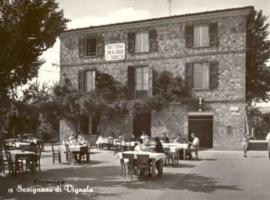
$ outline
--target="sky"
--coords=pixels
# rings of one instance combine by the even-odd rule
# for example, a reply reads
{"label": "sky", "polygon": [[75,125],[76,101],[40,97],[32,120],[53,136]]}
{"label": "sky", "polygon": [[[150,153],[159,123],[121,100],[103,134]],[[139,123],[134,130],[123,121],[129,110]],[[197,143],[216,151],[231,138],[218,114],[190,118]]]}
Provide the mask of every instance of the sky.
{"label": "sky", "polygon": [[[94,0],[55,0],[59,3],[59,7],[64,10],[64,16],[70,20],[71,20],[67,25],[69,29],[85,27],[96,25],[106,24],[119,22],[130,21],[160,17],[169,16],[169,0]],[[246,6],[254,6],[256,10],[263,10],[264,15],[270,16],[270,0],[189,0],[171,0],[171,15],[175,15],[212,10]],[[59,68],[60,46],[60,42],[58,38],[54,46],[45,52],[42,56],[45,62],[42,66],[39,71],[38,81],[41,82],[53,83],[59,80]],[[270,19],[268,19],[268,23],[270,23]]]}

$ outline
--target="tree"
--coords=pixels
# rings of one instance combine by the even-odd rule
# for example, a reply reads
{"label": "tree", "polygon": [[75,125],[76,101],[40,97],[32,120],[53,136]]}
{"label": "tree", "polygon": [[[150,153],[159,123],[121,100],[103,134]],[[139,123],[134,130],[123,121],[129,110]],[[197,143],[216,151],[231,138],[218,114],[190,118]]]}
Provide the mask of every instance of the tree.
{"label": "tree", "polygon": [[268,93],[270,90],[270,71],[269,67],[267,67],[266,63],[270,57],[270,42],[267,38],[269,33],[268,30],[269,25],[266,21],[267,17],[263,15],[262,11],[253,10],[250,14],[247,19],[247,39],[246,43],[247,47],[246,58],[246,99],[248,104],[250,104],[254,101],[261,101],[259,100],[266,101],[270,99]]}
{"label": "tree", "polygon": [[6,95],[9,91],[15,89],[16,87],[26,83],[34,77],[36,77],[40,66],[43,62],[39,57],[49,48],[55,43],[56,39],[66,28],[66,23],[69,21],[63,17],[63,11],[59,9],[58,4],[53,0],[0,0],[0,42],[1,46],[0,51],[0,78],[1,82],[0,89],[0,95],[2,96]]}

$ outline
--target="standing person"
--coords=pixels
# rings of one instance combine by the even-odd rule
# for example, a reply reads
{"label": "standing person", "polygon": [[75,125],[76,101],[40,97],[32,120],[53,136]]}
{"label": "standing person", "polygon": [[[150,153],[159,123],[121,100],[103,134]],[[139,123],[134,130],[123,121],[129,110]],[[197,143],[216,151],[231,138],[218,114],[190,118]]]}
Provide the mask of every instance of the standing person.
{"label": "standing person", "polygon": [[245,134],[242,140],[242,144],[243,156],[246,157],[247,157],[247,152],[249,141],[249,136]]}
{"label": "standing person", "polygon": [[199,142],[199,139],[195,133],[193,133],[195,132],[191,133],[192,142],[191,143],[191,147],[190,145],[191,149],[193,149],[194,150],[196,159],[198,159],[199,144],[200,140]]}
{"label": "standing person", "polygon": [[266,137],[266,141],[268,142],[268,158],[270,161],[270,132],[269,132]]}

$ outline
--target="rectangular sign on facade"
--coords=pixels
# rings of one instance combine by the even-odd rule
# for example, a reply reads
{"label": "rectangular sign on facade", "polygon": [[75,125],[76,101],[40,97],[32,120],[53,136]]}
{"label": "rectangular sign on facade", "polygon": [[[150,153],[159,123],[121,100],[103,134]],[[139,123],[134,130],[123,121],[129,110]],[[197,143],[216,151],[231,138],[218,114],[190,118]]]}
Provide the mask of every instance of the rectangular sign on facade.
{"label": "rectangular sign on facade", "polygon": [[112,44],[106,44],[105,47],[105,59],[106,61],[110,61],[123,60],[125,57],[125,43],[114,43]]}

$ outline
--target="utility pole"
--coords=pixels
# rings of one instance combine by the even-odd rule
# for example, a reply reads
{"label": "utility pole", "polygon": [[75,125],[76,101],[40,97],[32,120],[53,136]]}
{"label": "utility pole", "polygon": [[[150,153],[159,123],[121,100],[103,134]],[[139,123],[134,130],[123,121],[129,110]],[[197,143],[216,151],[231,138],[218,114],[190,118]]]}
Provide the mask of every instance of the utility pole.
{"label": "utility pole", "polygon": [[171,16],[171,0],[168,0],[169,6],[169,16]]}

